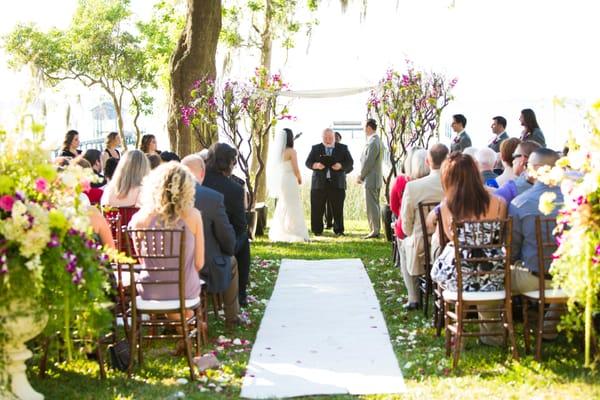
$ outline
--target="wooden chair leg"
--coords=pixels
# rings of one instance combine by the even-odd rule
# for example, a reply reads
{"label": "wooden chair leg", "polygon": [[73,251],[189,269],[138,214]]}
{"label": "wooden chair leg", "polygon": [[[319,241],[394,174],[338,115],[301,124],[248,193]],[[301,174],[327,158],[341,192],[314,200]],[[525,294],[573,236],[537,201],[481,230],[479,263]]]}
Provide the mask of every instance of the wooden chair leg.
{"label": "wooden chair leg", "polygon": [[529,306],[528,308],[529,300],[523,296],[522,300],[523,314],[524,339],[525,351],[526,355],[530,353],[530,338],[529,315]]}
{"label": "wooden chair leg", "polygon": [[138,321],[137,333],[138,335],[138,349],[137,347],[138,355],[138,362],[140,367],[144,366],[143,365],[143,327],[141,324],[141,314],[140,317],[140,321]]}
{"label": "wooden chair leg", "polygon": [[445,332],[445,342],[446,356],[450,356],[451,352],[451,343],[452,333],[450,329],[449,328],[450,322],[450,318],[448,315],[450,305],[449,304],[444,302],[444,310]]}
{"label": "wooden chair leg", "polygon": [[544,313],[544,308],[545,304],[541,301],[538,301],[538,311],[536,327],[536,339],[535,358],[538,362],[541,361],[541,353],[542,341],[543,331]]}
{"label": "wooden chair leg", "polygon": [[203,330],[204,330],[202,314],[201,307],[199,307],[195,310],[196,330],[196,356],[200,356],[201,350],[201,346],[203,338]]}
{"label": "wooden chair leg", "polygon": [[425,295],[424,302],[420,303],[424,305],[423,306],[424,315],[427,319],[429,307],[429,301],[432,293],[432,282],[430,278],[426,277],[425,291]]}
{"label": "wooden chair leg", "polygon": [[130,355],[128,369],[128,377],[131,378],[132,374],[135,355],[137,351],[136,347],[137,345],[137,322],[132,315],[130,334]]}
{"label": "wooden chair leg", "polygon": [[436,327],[436,336],[439,337],[441,336],[441,332],[443,325],[444,327],[445,304],[444,299],[440,296],[438,299],[437,303],[439,304],[437,312],[438,318],[436,322],[437,326]]}
{"label": "wooden chair leg", "polygon": [[518,351],[516,345],[516,341],[514,331],[514,326],[512,312],[512,300],[510,297],[506,299],[505,314],[506,321],[508,330],[508,334],[510,342],[512,349],[512,355],[513,359],[518,360],[519,356]]}
{"label": "wooden chair leg", "polygon": [[99,365],[99,373],[101,381],[106,379],[106,373],[104,365],[104,362],[101,345],[101,340],[98,340],[96,344],[96,351],[97,361]]}
{"label": "wooden chair leg", "polygon": [[194,366],[192,354],[192,343],[190,339],[190,334],[188,329],[188,325],[186,320],[185,315],[181,315],[181,320],[182,324],[181,325],[183,340],[184,340],[185,354],[189,368],[190,372],[190,376],[191,382],[195,380]]}
{"label": "wooden chair leg", "polygon": [[460,356],[460,352],[462,343],[463,317],[463,311],[461,306],[457,303],[455,307],[457,318],[457,331],[455,337],[454,345],[453,364],[453,369],[457,368]]}

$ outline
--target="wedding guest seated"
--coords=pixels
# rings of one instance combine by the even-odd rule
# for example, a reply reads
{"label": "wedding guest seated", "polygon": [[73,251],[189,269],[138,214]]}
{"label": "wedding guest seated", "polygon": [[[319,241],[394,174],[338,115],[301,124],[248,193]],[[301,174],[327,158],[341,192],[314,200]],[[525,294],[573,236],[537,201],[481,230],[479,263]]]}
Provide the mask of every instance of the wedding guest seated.
{"label": "wedding guest seated", "polygon": [[88,213],[93,231],[98,237],[102,245],[115,249],[115,245],[109,224],[102,214],[102,212],[96,207],[90,205]]}
{"label": "wedding guest seated", "polygon": [[[511,272],[513,294],[517,295],[530,291],[538,290],[539,283],[538,274],[538,261],[539,257],[536,236],[535,218],[543,215],[539,208],[540,198],[543,193],[550,192],[556,195],[555,203],[559,204],[563,202],[562,193],[559,186],[550,186],[532,177],[528,179],[534,182],[532,187],[513,199],[509,206],[509,214],[513,221],[512,226],[512,261],[515,265]],[[554,166],[560,156],[552,149],[540,148],[533,151],[529,157],[529,166],[536,170],[543,166]],[[556,328],[558,321],[545,321],[546,327]],[[552,282],[549,278],[546,282],[546,288],[552,288]],[[548,259],[544,267],[546,273],[549,269],[550,263]],[[546,236],[546,226],[542,223],[542,235]],[[543,338],[552,339],[557,335],[546,334]],[[556,206],[551,215],[556,216],[558,208]]]}
{"label": "wedding guest seated", "polygon": [[121,138],[117,132],[110,132],[105,139],[105,148],[101,155],[101,164],[103,168],[106,164],[107,160],[112,158],[116,159],[120,159],[120,153],[116,148],[121,145]]}
{"label": "wedding guest seated", "polygon": [[[457,291],[457,275],[455,263],[455,251],[452,242],[453,235],[451,226],[453,221],[469,220],[474,221],[505,218],[507,213],[507,206],[503,199],[488,192],[484,187],[481,176],[473,159],[469,156],[454,151],[443,163],[441,169],[441,177],[444,193],[444,197],[441,203],[440,210],[445,235],[449,242],[433,265],[431,272],[431,279],[449,290]],[[463,291],[490,291],[501,290],[504,286],[504,277],[499,275],[470,275],[462,280]],[[480,339],[483,343],[494,345],[501,343],[502,338],[487,336]],[[482,333],[497,330],[495,324],[485,323],[480,326]],[[487,307],[479,307],[480,319],[486,319],[491,317],[484,311]],[[491,266],[492,269],[503,268],[503,263],[499,260],[496,264]],[[498,256],[492,250],[485,252],[484,257]],[[490,223],[489,233],[491,236],[493,227]],[[479,245],[483,243],[472,243],[472,245]],[[488,306],[493,308],[495,304]]]}
{"label": "wedding guest seated", "polygon": [[106,178],[107,182],[107,183],[112,179],[120,159],[118,158],[109,158],[104,165],[104,177]]}
{"label": "wedding guest seated", "polygon": [[494,166],[496,159],[496,153],[491,149],[487,147],[477,150],[474,157],[483,180],[485,186],[494,188],[498,188],[498,184],[496,180],[497,175],[493,171]]}
{"label": "wedding guest seated", "polygon": [[168,151],[162,151],[160,154],[161,161],[164,162],[174,161],[179,162],[181,161],[179,157],[176,153]]}
{"label": "wedding guest seated", "polygon": [[198,154],[186,156],[181,163],[190,170],[195,179],[195,206],[201,213],[204,231],[205,265],[201,272],[201,277],[207,284],[209,293],[224,293],[224,309],[226,326],[230,327],[246,323],[239,315],[238,283],[239,284],[237,261],[233,256],[235,248],[235,232],[226,214],[223,195],[215,190],[202,186],[206,171],[203,159]]}
{"label": "wedding guest seated", "polygon": [[463,153],[470,156],[475,160],[476,160],[475,156],[478,150],[478,148],[471,146],[469,146],[463,150]]}
{"label": "wedding guest seated", "polygon": [[162,160],[159,154],[146,154],[146,156],[149,162],[150,168],[152,171],[162,163]]}
{"label": "wedding guest seated", "polygon": [[513,180],[517,178],[517,176],[514,172],[513,165],[513,155],[516,149],[521,142],[519,138],[508,138],[500,143],[500,153],[499,153],[503,168],[503,172],[496,179],[498,186],[501,187],[510,180]]}
{"label": "wedding guest seated", "polygon": [[419,202],[440,202],[443,196],[441,181],[439,170],[448,153],[448,148],[442,144],[434,144],[426,154],[426,159],[422,159],[420,153],[417,157],[413,156],[412,171],[417,170],[425,171],[425,167],[430,170],[429,174],[412,180],[406,184],[402,201],[400,216],[402,230],[406,237],[399,248],[401,261],[400,265],[404,282],[408,292],[408,302],[404,307],[409,310],[418,308],[417,276],[424,274],[424,247],[423,243],[424,237],[424,230],[421,225],[419,213]]}
{"label": "wedding guest seated", "polygon": [[[102,196],[103,190],[99,188],[93,187],[92,188],[91,183],[89,188],[84,190],[82,194],[81,198],[85,197],[86,201],[86,204],[91,205],[95,205],[99,204],[101,196]],[[89,161],[82,156],[80,156],[72,160],[72,164],[73,163],[83,168],[92,170],[92,167]]]}
{"label": "wedding guest seated", "polygon": [[142,136],[141,142],[140,149],[144,154],[155,154],[160,155],[160,151],[157,150],[157,144],[155,136],[151,134],[147,134]]}
{"label": "wedding guest seated", "polygon": [[77,150],[80,144],[79,135],[78,131],[74,130],[69,130],[66,134],[59,156],[62,157],[74,158],[81,154],[81,150]]}
{"label": "wedding guest seated", "polygon": [[243,187],[232,179],[232,172],[236,163],[237,155],[237,151],[226,143],[214,143],[210,148],[208,158],[206,162],[206,172],[203,185],[223,194],[226,212],[229,220],[233,226],[236,235],[235,256],[238,262],[239,284],[239,302],[241,306],[247,305],[247,287],[249,278],[250,260],[250,247],[245,209],[245,196]]}
{"label": "wedding guest seated", "polygon": [[513,171],[517,178],[513,180],[510,180],[494,192],[497,195],[503,198],[508,204],[517,196],[532,187],[533,183],[530,180],[527,173],[527,168],[529,155],[541,146],[536,142],[530,141],[520,142],[513,154]]}
{"label": "wedding guest seated", "polygon": [[421,178],[429,174],[430,169],[426,161],[427,155],[427,151],[419,147],[414,147],[409,150],[403,164],[402,173],[398,175],[390,191],[390,207],[393,214],[396,218],[394,228],[396,238],[400,239],[404,239],[405,235],[402,229],[402,224],[400,216],[401,205],[405,187],[408,181]]}
{"label": "wedding guest seated", "polygon": [[97,181],[91,183],[91,188],[100,188],[106,185],[106,178],[102,175],[101,152],[96,149],[89,149],[84,152],[83,157],[85,159],[90,163],[93,171],[97,178]]}
{"label": "wedding guest seated", "polygon": [[105,188],[101,201],[101,206],[122,207],[132,207],[139,206],[140,202],[140,191],[143,178],[149,173],[150,169],[149,163],[147,157],[140,150],[130,150],[124,154],[115,171],[113,178]]}
{"label": "wedding guest seated", "polygon": [[[146,177],[143,183],[140,210],[132,216],[129,226],[134,229],[144,229],[148,228],[167,229],[177,228],[185,230],[185,252],[184,256],[185,279],[185,299],[194,299],[199,297],[201,289],[201,284],[199,273],[204,263],[204,241],[202,219],[199,211],[194,208],[194,181],[188,169],[175,162],[170,162],[160,166]],[[175,271],[160,272],[156,271],[143,271],[144,267],[149,268],[165,267],[172,268],[178,268],[179,259],[147,259],[141,258],[142,271],[140,277],[142,282],[138,291],[143,300],[179,300],[179,289],[177,284],[152,285],[143,283],[158,280],[166,280],[179,281],[179,274]],[[169,241],[173,240],[173,248],[178,250],[182,235],[174,235]],[[179,319],[179,314],[167,315],[171,319]],[[124,157],[122,164],[126,164],[127,152]],[[136,150],[142,157],[146,160],[143,153]],[[181,350],[182,343],[178,343],[178,350]],[[191,309],[186,317],[191,317]],[[138,242],[134,240],[136,247]]]}

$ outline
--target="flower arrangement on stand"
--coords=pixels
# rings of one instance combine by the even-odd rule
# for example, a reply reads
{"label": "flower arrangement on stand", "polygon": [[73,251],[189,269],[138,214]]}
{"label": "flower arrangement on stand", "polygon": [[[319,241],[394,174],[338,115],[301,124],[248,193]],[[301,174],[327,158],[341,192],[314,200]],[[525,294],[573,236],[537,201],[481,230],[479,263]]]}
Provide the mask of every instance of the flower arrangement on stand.
{"label": "flower arrangement on stand", "polygon": [[438,132],[441,113],[453,98],[451,92],[457,82],[456,78],[449,81],[441,74],[433,72],[427,72],[416,69],[412,62],[407,60],[407,68],[405,72],[401,72],[391,69],[386,72],[386,76],[380,81],[378,86],[371,91],[367,104],[367,116],[377,121],[387,148],[387,161],[390,165],[390,169],[384,178],[386,199],[389,203],[389,187],[393,178],[398,174],[397,167],[403,160],[409,149],[415,146],[422,146],[426,148],[432,138],[438,137]]}
{"label": "flower arrangement on stand", "polygon": [[25,374],[23,362],[32,355],[23,343],[35,337],[45,328],[48,335],[59,331],[63,339],[68,361],[73,358],[73,339],[75,330],[78,338],[94,338],[101,334],[104,327],[110,326],[110,319],[108,295],[109,283],[106,267],[109,257],[94,235],[90,222],[88,207],[80,201],[80,196],[94,178],[91,173],[73,164],[59,172],[50,159],[50,152],[42,146],[42,136],[35,135],[31,138],[0,132],[0,392],[10,390],[20,398],[43,398],[30,387]]}
{"label": "flower arrangement on stand", "polygon": [[[193,130],[208,129],[214,132],[219,130],[238,151],[238,166],[244,175],[249,195],[247,212],[252,212],[255,207],[258,186],[255,184],[266,171],[266,160],[262,160],[263,148],[267,141],[266,137],[278,120],[291,119],[286,105],[282,105],[277,102],[278,93],[287,87],[279,74],[269,75],[263,67],[256,69],[253,77],[247,81],[236,81],[228,80],[221,84],[217,84],[213,80],[206,78],[196,82],[191,92],[191,102],[181,110],[183,123],[192,126]],[[251,164],[254,156],[259,167],[253,169]]]}
{"label": "flower arrangement on stand", "polygon": [[[564,200],[558,213],[556,230],[558,247],[550,270],[554,283],[565,291],[569,297],[569,314],[563,318],[563,326],[579,330],[583,329],[585,333],[585,367],[591,367],[593,363],[591,357],[592,340],[599,340],[592,335],[593,327],[592,315],[600,311],[600,102],[597,102],[588,116],[589,132],[575,139],[571,138],[568,144],[569,152],[557,162],[553,168],[545,167],[537,171],[538,179],[550,185],[560,185]],[[540,210],[548,215],[556,206],[553,194],[545,193],[540,200]],[[584,312],[582,317],[581,312],[582,307]]]}

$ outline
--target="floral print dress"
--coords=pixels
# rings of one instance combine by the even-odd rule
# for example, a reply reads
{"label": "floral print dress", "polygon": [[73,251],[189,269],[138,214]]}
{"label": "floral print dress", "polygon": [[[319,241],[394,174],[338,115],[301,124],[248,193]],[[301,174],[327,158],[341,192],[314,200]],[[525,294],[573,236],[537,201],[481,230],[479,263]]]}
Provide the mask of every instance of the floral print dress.
{"label": "floral print dress", "polygon": [[[501,247],[488,249],[463,249],[461,254],[462,266],[462,290],[467,292],[480,291],[493,291],[504,290],[504,274],[498,272],[504,270],[505,249]],[[471,246],[492,245],[498,245],[502,242],[501,221],[490,221],[482,222],[472,221],[460,224],[457,230],[458,242],[462,245]],[[445,289],[452,291],[457,291],[457,275],[454,243],[449,242],[433,265],[431,272],[431,278]],[[471,258],[495,258],[491,261],[481,262],[467,261]],[[488,271],[496,273],[485,273]]]}

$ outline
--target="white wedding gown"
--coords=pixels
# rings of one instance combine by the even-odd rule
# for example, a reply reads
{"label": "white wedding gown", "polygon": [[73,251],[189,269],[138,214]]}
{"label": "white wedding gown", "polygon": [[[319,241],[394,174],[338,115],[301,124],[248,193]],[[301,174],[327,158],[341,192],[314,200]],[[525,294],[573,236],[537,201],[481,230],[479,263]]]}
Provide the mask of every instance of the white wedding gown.
{"label": "white wedding gown", "polygon": [[279,181],[279,193],[274,214],[270,223],[269,234],[270,241],[287,242],[297,242],[308,241],[309,238],[308,231],[304,217],[304,213],[299,186],[295,175],[294,175],[291,160],[282,161],[282,169]]}

